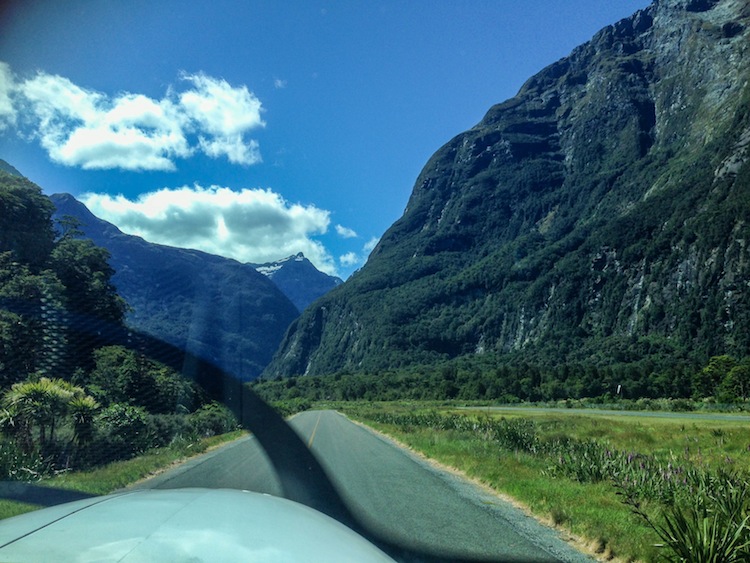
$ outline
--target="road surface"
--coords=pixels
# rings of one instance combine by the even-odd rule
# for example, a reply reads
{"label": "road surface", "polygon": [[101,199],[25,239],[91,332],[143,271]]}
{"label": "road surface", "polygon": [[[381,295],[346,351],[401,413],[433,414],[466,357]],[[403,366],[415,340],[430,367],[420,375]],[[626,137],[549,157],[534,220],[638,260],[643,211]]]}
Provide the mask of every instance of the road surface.
{"label": "road surface", "polygon": [[[415,551],[448,559],[483,561],[559,561],[582,562],[592,560],[574,550],[555,533],[501,500],[469,482],[437,468],[396,446],[392,442],[332,411],[310,411],[295,416],[290,423],[319,460],[350,509],[365,527],[387,541]],[[281,495],[281,486],[261,448],[253,437],[246,437],[139,485],[152,488],[206,487],[236,488]]]}

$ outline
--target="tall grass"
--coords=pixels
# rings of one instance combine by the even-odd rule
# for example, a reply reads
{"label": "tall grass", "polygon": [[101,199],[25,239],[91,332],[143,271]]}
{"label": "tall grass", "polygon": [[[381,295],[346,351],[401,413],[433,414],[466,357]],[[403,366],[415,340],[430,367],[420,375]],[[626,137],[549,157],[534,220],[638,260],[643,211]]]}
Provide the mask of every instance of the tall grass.
{"label": "tall grass", "polygon": [[38,453],[32,452],[24,452],[15,440],[4,439],[0,437],[0,474],[4,480],[17,481],[24,481],[35,480],[50,473],[50,469],[49,465]]}
{"label": "tall grass", "polygon": [[671,561],[705,563],[737,563],[750,561],[750,488],[745,478],[719,471],[718,474],[692,473],[686,487],[691,493],[664,508],[661,518],[655,518],[645,510],[637,498],[624,494],[625,501],[662,539],[672,552],[667,558]]}

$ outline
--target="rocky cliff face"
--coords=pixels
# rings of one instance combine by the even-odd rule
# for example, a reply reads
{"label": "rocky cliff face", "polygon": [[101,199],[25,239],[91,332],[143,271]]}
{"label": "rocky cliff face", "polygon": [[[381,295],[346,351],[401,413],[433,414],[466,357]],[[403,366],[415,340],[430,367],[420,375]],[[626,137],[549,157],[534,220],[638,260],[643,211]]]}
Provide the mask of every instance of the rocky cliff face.
{"label": "rocky cliff face", "polygon": [[648,8],[600,31],[592,40],[530,79],[514,98],[493,107],[477,126],[451,140],[430,159],[418,178],[404,215],[388,230],[362,270],[294,322],[267,373],[272,376],[345,370],[373,370],[478,353],[522,354],[546,362],[580,361],[600,363],[625,362],[650,354],[702,357],[719,352],[750,354],[750,254],[750,85],[750,3],[744,0],[658,0]]}

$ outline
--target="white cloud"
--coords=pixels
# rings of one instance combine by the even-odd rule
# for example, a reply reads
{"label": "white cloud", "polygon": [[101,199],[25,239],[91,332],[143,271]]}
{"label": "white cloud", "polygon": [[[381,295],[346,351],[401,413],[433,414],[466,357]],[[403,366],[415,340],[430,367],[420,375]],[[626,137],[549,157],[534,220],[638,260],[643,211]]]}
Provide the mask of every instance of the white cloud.
{"label": "white cloud", "polygon": [[229,161],[236,164],[250,165],[258,163],[262,161],[257,141],[252,140],[245,143],[240,135],[210,139],[206,139],[204,136],[199,137],[199,144],[202,150],[209,156],[216,158],[226,156]]}
{"label": "white cloud", "polygon": [[274,87],[277,89],[282,89],[286,88],[288,82],[289,81],[277,78],[274,81]]}
{"label": "white cloud", "polygon": [[372,237],[368,242],[363,245],[361,254],[353,252],[349,252],[340,256],[339,258],[339,262],[342,266],[347,268],[363,264],[367,259],[372,251],[380,240],[378,237]]}
{"label": "white cloud", "polygon": [[9,126],[15,125],[16,121],[16,116],[11,97],[13,93],[14,81],[10,66],[0,61],[0,132]]}
{"label": "white cloud", "polygon": [[[40,118],[39,134],[42,146],[46,148],[53,160],[69,166],[78,166],[87,169],[173,170],[175,157],[189,157],[192,153],[182,127],[184,120],[175,106],[167,100],[158,102],[141,95],[124,94],[112,101],[107,100],[100,94],[86,91],[59,77],[38,77],[39,84],[32,82],[23,85],[26,98],[35,106],[35,112]],[[57,88],[62,96],[52,99],[43,92],[46,87]],[[70,126],[71,120],[77,121],[77,125]]]}
{"label": "white cloud", "polygon": [[21,116],[25,128],[20,134],[38,140],[54,162],[88,169],[175,170],[175,160],[189,157],[200,151],[213,158],[226,157],[232,164],[251,165],[261,161],[258,141],[246,138],[249,131],[266,126],[261,116],[263,110],[260,100],[244,86],[234,87],[224,80],[213,78],[201,73],[180,76],[191,87],[179,93],[170,87],[162,99],[153,99],[144,95],[125,92],[114,97],[78,86],[67,78],[42,72],[27,80],[17,82],[7,64],[0,63],[0,131]]}
{"label": "white cloud", "polygon": [[182,93],[179,97],[180,104],[189,116],[202,125],[205,131],[217,136],[230,136],[240,134],[257,127],[266,126],[261,117],[261,102],[244,86],[236,88],[224,80],[215,79],[203,74],[190,75],[184,74],[182,79],[192,83],[197,88]]}
{"label": "white cloud", "polygon": [[377,245],[379,243],[380,239],[379,237],[373,237],[363,246],[363,250],[369,257],[369,255],[374,249]]}
{"label": "white cloud", "polygon": [[355,238],[358,236],[356,232],[351,229],[338,224],[334,227],[338,235],[343,238]]}
{"label": "white cloud", "polygon": [[265,122],[261,119],[262,106],[260,100],[245,87],[233,87],[226,81],[212,78],[203,74],[189,75],[185,74],[183,79],[193,84],[195,89],[184,92],[179,96],[179,102],[186,114],[200,126],[201,130],[212,136],[208,137],[201,135],[199,139],[202,150],[211,157],[216,158],[224,155],[233,163],[249,165],[261,162],[257,141],[244,142],[243,134],[258,127],[265,127]]}
{"label": "white cloud", "polygon": [[241,262],[264,263],[302,252],[321,270],[332,275],[337,275],[336,267],[330,253],[313,236],[326,233],[330,224],[330,212],[311,205],[290,204],[280,195],[268,189],[244,189],[237,192],[225,187],[213,186],[206,188],[197,186],[166,189],[140,195],[137,200],[131,201],[124,197],[105,194],[85,194],[80,198],[95,215],[116,225],[126,233],[138,235],[152,242],[178,247],[191,248],[235,259]]}
{"label": "white cloud", "polygon": [[349,252],[339,257],[339,260],[342,266],[349,267],[355,266],[361,263],[361,257],[354,252]]}

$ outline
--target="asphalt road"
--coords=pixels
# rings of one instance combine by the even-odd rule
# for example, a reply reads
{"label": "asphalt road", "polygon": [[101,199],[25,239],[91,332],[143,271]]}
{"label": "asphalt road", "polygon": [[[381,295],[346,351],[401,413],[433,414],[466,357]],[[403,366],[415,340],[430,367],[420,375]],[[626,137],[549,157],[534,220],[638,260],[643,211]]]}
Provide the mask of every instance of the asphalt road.
{"label": "asphalt road", "polygon": [[[439,469],[396,446],[392,442],[332,411],[311,411],[295,416],[291,422],[295,430],[317,457],[350,509],[365,527],[387,541],[414,551],[451,560],[500,561],[592,561],[558,538],[557,534],[488,492],[450,473]],[[247,437],[140,484],[139,487],[160,488],[198,487],[243,489],[281,495],[281,487],[266,456],[253,437]]]}

